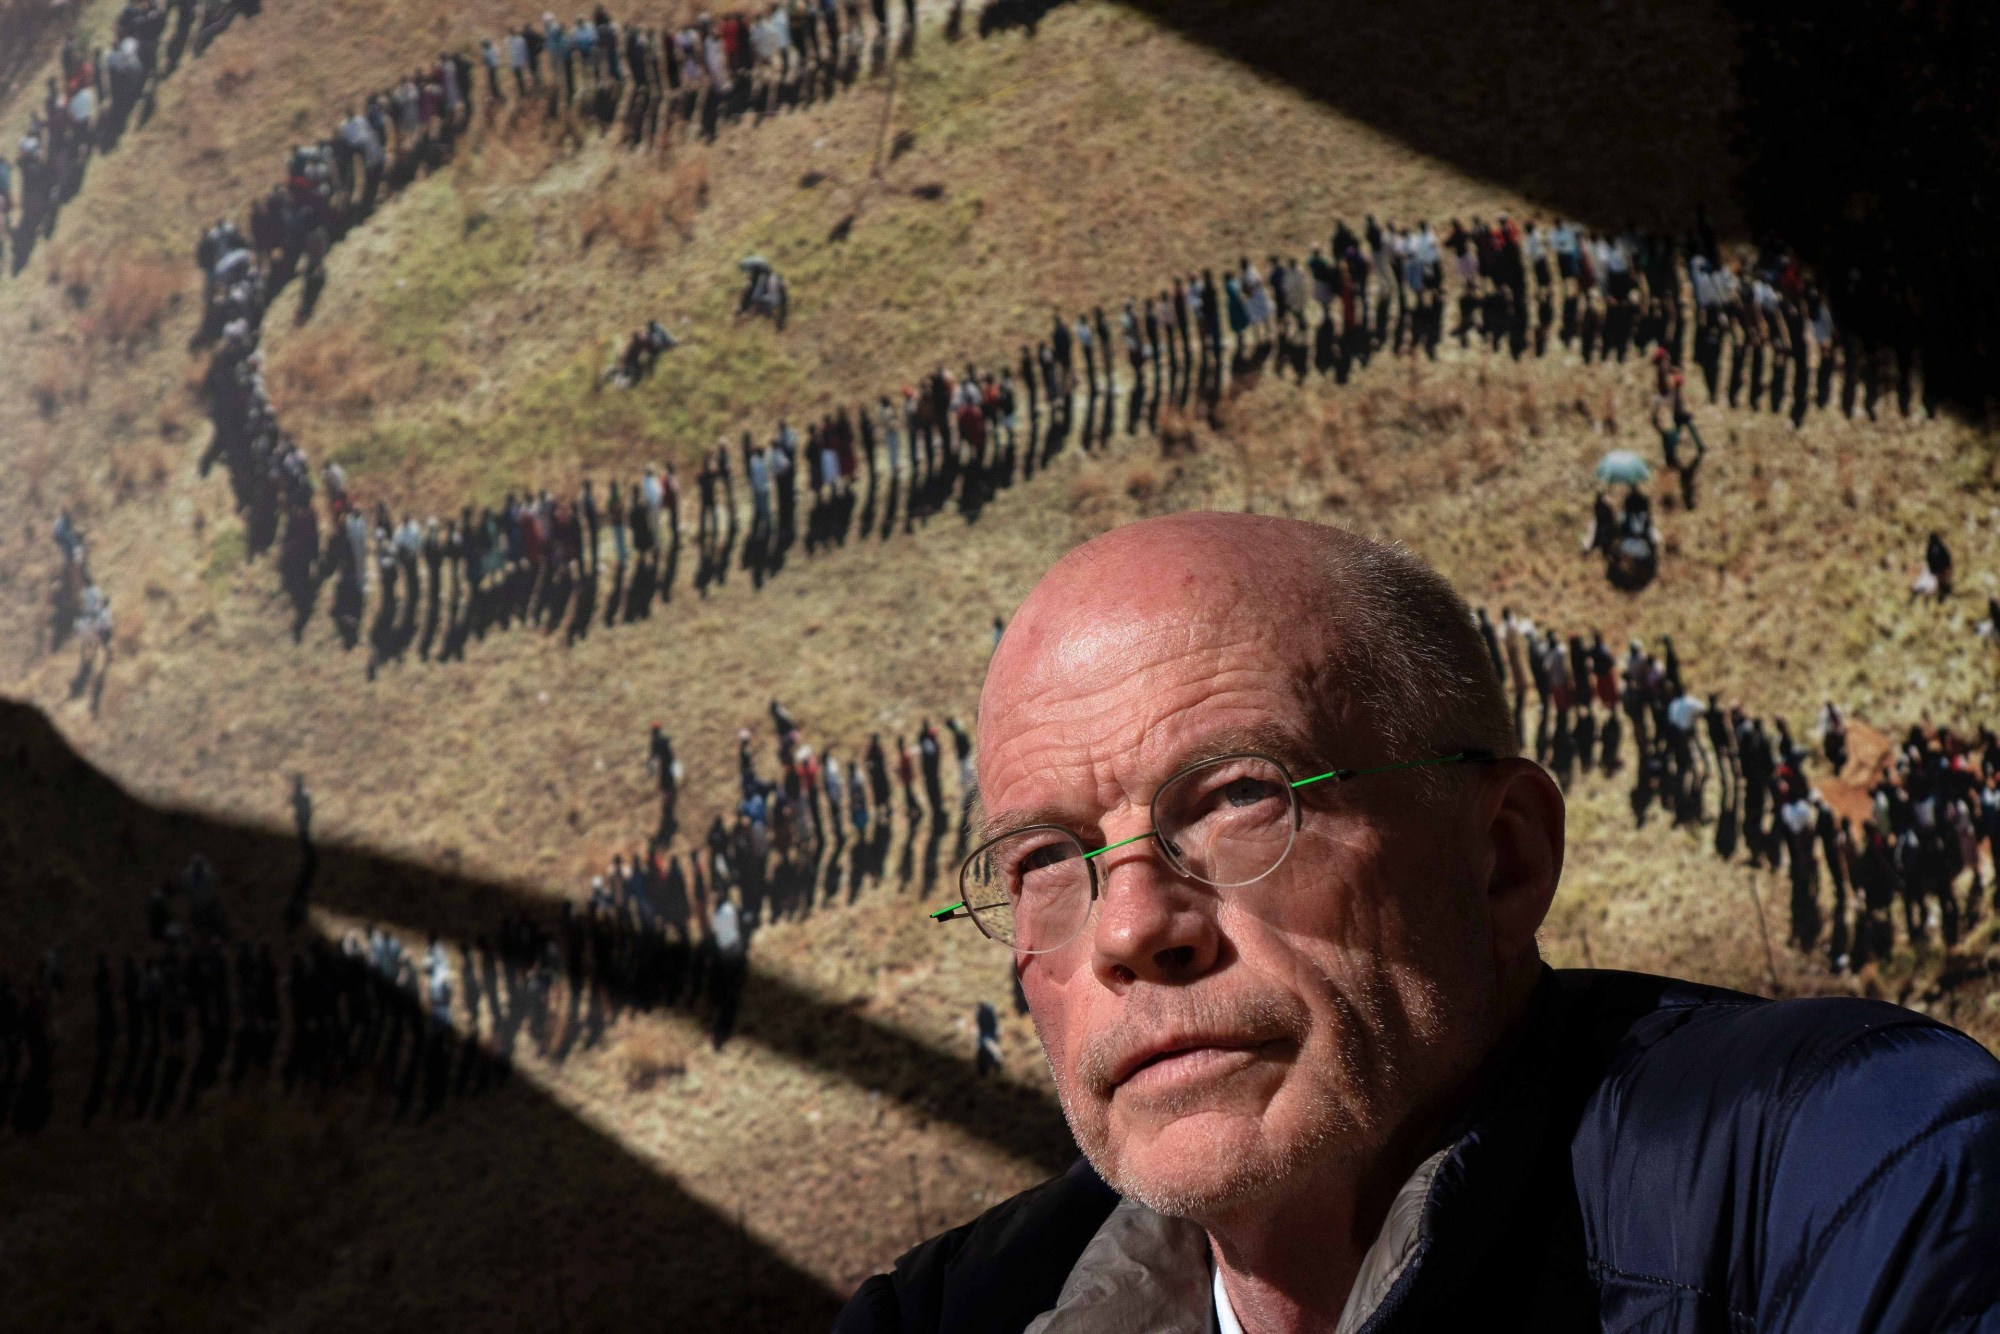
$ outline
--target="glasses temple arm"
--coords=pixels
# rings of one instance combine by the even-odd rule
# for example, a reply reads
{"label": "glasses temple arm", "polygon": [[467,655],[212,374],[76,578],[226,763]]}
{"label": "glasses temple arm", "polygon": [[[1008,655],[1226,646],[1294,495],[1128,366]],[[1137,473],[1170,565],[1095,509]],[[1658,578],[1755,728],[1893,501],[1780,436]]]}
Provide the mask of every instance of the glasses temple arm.
{"label": "glasses temple arm", "polygon": [[1362,769],[1337,769],[1291,783],[1294,789],[1332,778],[1340,780],[1398,770],[1444,764],[1485,762],[1497,758],[1493,752],[1476,748],[1469,748],[1448,756],[1385,765]]}

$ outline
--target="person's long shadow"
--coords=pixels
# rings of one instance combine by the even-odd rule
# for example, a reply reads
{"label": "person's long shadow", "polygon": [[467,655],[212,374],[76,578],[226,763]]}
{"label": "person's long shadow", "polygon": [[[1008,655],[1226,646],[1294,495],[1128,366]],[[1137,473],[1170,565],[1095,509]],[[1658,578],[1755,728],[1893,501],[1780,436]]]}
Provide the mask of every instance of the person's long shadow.
{"label": "person's long shadow", "polygon": [[[932,811],[924,848],[920,896],[927,898],[936,890],[939,878],[940,849],[950,819],[943,810]],[[916,829],[911,829],[910,842],[915,843]]]}
{"label": "person's long shadow", "polygon": [[[133,1175],[125,1152],[77,1151],[59,1173],[24,1171],[14,1155],[49,1151],[14,1138],[0,1139],[0,1171],[12,1184],[0,1255],[41,1275],[36,1285],[11,1285],[9,1318],[34,1328],[102,1317],[145,1322],[171,1291],[178,1311],[206,1327],[231,1328],[299,1299],[302,1281],[345,1322],[395,1323],[415,1307],[449,1309],[470,1327],[509,1327],[522,1309],[561,1311],[568,1326],[631,1329],[671,1312],[674,1329],[825,1328],[837,1296],[521,1078],[467,1102],[446,1101],[423,1130],[387,1122],[339,1089],[303,1098],[253,1080],[233,1094],[208,1093],[195,1113],[117,1132],[142,1135],[154,1171]],[[292,835],[142,804],[97,772],[32,707],[0,700],[0,827],[12,851],[9,868],[33,880],[60,865],[77,892],[21,899],[0,922],[0,946],[8,957],[35,957],[52,944],[74,959],[148,952],[141,904],[157,878],[201,851],[214,866],[225,913],[238,937],[285,948],[281,901],[300,860]],[[1059,1172],[1076,1156],[1058,1107],[1043,1092],[979,1076],[971,1063],[756,965],[754,949],[735,1038],[900,1100],[1017,1158]],[[551,901],[522,889],[344,846],[321,846],[312,898],[322,910],[454,944],[500,936],[503,921],[522,918],[558,935]],[[54,1117],[72,1125],[87,1095],[88,1062],[59,1057],[93,1049],[89,1005],[58,1011]],[[177,1072],[144,1073],[158,1053],[145,1054],[121,1102],[153,1112],[185,1091],[186,1051]],[[237,1191],[198,1166],[212,1151],[214,1100],[230,1097],[229,1150]],[[192,1287],[184,1281],[190,1257],[256,1256]],[[415,1094],[427,1105],[437,1072],[412,1054]],[[599,978],[615,1005],[637,1003],[622,974]],[[127,1258],[111,1272],[99,1260],[106,1247]],[[172,1240],[162,1243],[157,1218],[177,1218]],[[337,1207],[298,1211],[299,1199],[338,1201]],[[98,1245],[71,1246],[82,1225]]]}
{"label": "person's long shadow", "polygon": [[573,606],[566,633],[565,642],[570,646],[587,637],[594,622],[597,602],[598,572],[594,566],[586,569],[576,581]]}
{"label": "person's long shadow", "polygon": [[1109,446],[1114,437],[1116,422],[1116,397],[1114,393],[1107,392],[1104,397],[1101,417],[1098,424],[1097,439],[1100,446]]}
{"label": "person's long shadow", "polygon": [[874,530],[878,502],[879,480],[878,473],[871,460],[865,497],[860,508],[856,521],[856,526],[861,536],[866,537]]}
{"label": "person's long shadow", "polygon": [[[915,853],[917,841],[915,828],[913,826],[904,841],[902,854],[899,860],[897,872],[897,884],[899,891],[907,889],[915,879],[916,871]],[[885,818],[881,823],[886,831],[890,821]]]}
{"label": "person's long shadow", "polygon": [[614,572],[612,584],[604,599],[602,623],[608,628],[615,625],[620,615],[627,584],[628,561],[624,559],[614,560]]}
{"label": "person's long shadow", "polygon": [[1045,468],[1064,448],[1072,428],[1072,404],[1065,398],[1059,403],[1051,403],[1046,434],[1040,458],[1040,466]]}
{"label": "person's long shadow", "polygon": [[652,600],[657,586],[657,551],[650,551],[642,557],[635,559],[621,614],[623,621],[629,624],[650,616]]}
{"label": "person's long shadow", "polygon": [[[893,535],[901,493],[901,476],[899,471],[891,474],[884,501],[881,522],[876,531],[877,539],[885,541]],[[864,526],[863,533],[867,533],[868,527]]]}
{"label": "person's long shadow", "polygon": [[419,660],[425,662],[430,661],[433,648],[437,640],[443,616],[441,579],[441,569],[435,566],[430,568],[426,592],[424,617],[422,630],[417,642]]}

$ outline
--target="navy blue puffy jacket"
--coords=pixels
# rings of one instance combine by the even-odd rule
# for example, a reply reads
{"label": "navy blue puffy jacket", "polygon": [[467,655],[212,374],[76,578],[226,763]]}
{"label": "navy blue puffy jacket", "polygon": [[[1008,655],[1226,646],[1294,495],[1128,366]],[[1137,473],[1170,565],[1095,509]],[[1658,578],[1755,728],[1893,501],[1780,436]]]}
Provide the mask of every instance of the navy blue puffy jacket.
{"label": "navy blue puffy jacket", "polygon": [[[1369,1334],[1426,1330],[1612,1331],[1819,1334],[1826,1331],[2000,1333],[2000,1064],[1965,1035],[1894,1005],[1847,999],[1765,1000],[1667,979],[1600,971],[1547,972],[1507,1067],[1457,1130],[1426,1207],[1417,1256],[1366,1328]],[[1081,1163],[1068,1172],[919,1247],[861,1287],[838,1321],[837,1334],[1013,1334],[1055,1302],[1065,1276],[1117,1198]]]}

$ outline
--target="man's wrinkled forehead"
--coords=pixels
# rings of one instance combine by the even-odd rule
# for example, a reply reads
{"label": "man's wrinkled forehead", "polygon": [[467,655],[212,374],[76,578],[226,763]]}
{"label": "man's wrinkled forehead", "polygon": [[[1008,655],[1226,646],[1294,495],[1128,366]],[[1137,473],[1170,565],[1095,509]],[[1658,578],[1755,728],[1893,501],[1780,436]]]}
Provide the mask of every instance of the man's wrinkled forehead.
{"label": "man's wrinkled forehead", "polygon": [[[1155,713],[1177,709],[1207,690],[1226,696],[1248,692],[1263,694],[1271,704],[1308,704],[1322,677],[1328,647],[1323,629],[1265,591],[1229,579],[1169,578],[1150,580],[1144,596],[1120,596],[1123,578],[1071,586],[1062,600],[1026,603],[1006,635],[990,669],[981,705],[981,746],[985,749],[1022,733],[1089,724],[1092,731],[1143,729]],[[1102,715],[1106,709],[1122,712],[1115,725]]]}

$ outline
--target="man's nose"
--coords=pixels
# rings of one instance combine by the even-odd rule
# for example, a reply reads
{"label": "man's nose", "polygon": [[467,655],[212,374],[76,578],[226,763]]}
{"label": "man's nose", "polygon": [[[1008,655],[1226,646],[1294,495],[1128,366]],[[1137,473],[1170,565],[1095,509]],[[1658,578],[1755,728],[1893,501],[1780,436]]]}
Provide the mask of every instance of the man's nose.
{"label": "man's nose", "polygon": [[1092,938],[1093,969],[1108,989],[1122,989],[1142,980],[1161,983],[1184,982],[1207,972],[1219,954],[1213,907],[1214,891],[1176,873],[1156,835],[1117,848],[1098,859],[1100,903]]}

